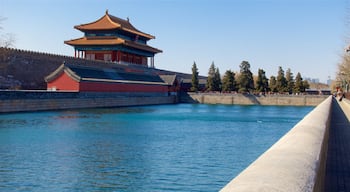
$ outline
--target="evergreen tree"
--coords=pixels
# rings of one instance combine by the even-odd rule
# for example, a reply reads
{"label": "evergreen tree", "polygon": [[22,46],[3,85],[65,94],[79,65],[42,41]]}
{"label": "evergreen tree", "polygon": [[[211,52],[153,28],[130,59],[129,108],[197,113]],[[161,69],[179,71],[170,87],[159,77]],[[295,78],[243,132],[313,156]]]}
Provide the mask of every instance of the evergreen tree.
{"label": "evergreen tree", "polygon": [[265,74],[265,71],[263,69],[259,69],[258,71],[258,75],[256,83],[256,90],[259,92],[267,92],[269,87],[268,82],[268,80]]}
{"label": "evergreen tree", "polygon": [[215,78],[216,68],[214,62],[212,62],[211,66],[210,66],[208,74],[207,83],[206,87],[207,91],[215,91]]}
{"label": "evergreen tree", "polygon": [[222,87],[222,91],[228,92],[235,91],[236,91],[236,90],[235,73],[230,70],[227,70],[225,73],[224,78],[223,76]]}
{"label": "evergreen tree", "polygon": [[292,73],[290,68],[288,68],[286,72],[287,89],[287,90],[289,93],[289,94],[293,93],[294,87],[295,82],[294,81],[293,73]]}
{"label": "evergreen tree", "polygon": [[303,80],[303,92],[305,92],[307,88],[308,90],[310,87],[310,85],[308,81],[307,80]]}
{"label": "evergreen tree", "polygon": [[199,90],[199,86],[198,73],[199,75],[198,69],[195,62],[194,61],[192,68],[192,78],[191,82],[192,86],[191,87],[191,91],[197,92]]}
{"label": "evergreen tree", "polygon": [[222,86],[221,77],[218,66],[215,70],[214,83],[214,91],[221,91]]}
{"label": "evergreen tree", "polygon": [[276,87],[278,92],[281,93],[289,91],[287,89],[287,81],[284,74],[284,71],[281,66],[279,68],[277,77],[276,82]]}
{"label": "evergreen tree", "polygon": [[296,76],[294,90],[295,93],[301,93],[306,91],[307,88],[308,90],[310,86],[307,80],[303,80],[300,73],[298,72]]}
{"label": "evergreen tree", "polygon": [[278,92],[277,89],[277,81],[275,76],[271,76],[270,79],[270,86],[269,84],[270,91],[274,93]]}
{"label": "evergreen tree", "polygon": [[254,90],[254,81],[252,72],[250,70],[250,65],[248,61],[242,61],[242,62],[240,65],[240,70],[239,87],[239,92],[250,92],[253,88]]}
{"label": "evergreen tree", "polygon": [[304,92],[303,80],[300,73],[298,72],[296,76],[295,81],[293,92],[295,93],[299,93]]}

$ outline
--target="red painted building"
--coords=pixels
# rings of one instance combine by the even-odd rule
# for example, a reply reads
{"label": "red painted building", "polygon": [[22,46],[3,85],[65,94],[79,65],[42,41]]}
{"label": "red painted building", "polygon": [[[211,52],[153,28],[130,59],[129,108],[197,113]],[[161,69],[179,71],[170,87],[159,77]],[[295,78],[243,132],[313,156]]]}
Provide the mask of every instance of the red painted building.
{"label": "red painted building", "polygon": [[156,38],[154,36],[140,31],[133,26],[129,21],[129,19],[125,20],[111,15],[106,11],[105,15],[93,22],[85,24],[78,25],[74,27],[84,33],[84,37],[66,41],[63,43],[73,46],[75,51],[75,57],[78,57],[93,60],[101,60],[110,62],[139,64],[141,65],[148,66],[148,60],[150,60],[150,67],[154,67],[154,55],[163,51],[152,47],[146,44],[148,41]]}
{"label": "red painted building", "polygon": [[133,92],[156,93],[161,93],[168,94],[174,89],[172,85],[166,82],[159,76],[148,72],[143,73],[137,72],[139,73],[128,72],[119,68],[107,67],[97,67],[62,64],[61,66],[44,79],[47,83],[47,89],[57,91],[68,91],[91,92]]}
{"label": "red painted building", "polygon": [[[85,33],[85,36],[81,38],[65,41],[65,43],[74,47],[76,57],[81,57],[91,60],[101,60],[116,63],[103,63],[95,65],[84,66],[71,63],[67,64],[65,63],[45,78],[48,90],[61,91],[96,92],[144,93],[151,94],[174,95],[179,89],[180,84],[175,75],[157,73],[154,67],[154,55],[163,51],[147,45],[147,41],[156,37],[142,32],[136,29],[128,20],[124,20],[111,15],[106,11],[105,15],[96,21],[90,23],[75,26],[75,28]],[[148,68],[148,58],[151,58],[151,68]],[[122,63],[128,65],[121,65]]]}

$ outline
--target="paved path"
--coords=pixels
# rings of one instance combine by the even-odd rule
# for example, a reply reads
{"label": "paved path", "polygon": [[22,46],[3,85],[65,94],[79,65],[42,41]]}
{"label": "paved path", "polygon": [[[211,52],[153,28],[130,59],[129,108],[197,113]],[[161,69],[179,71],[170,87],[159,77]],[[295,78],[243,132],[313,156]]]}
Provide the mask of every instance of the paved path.
{"label": "paved path", "polygon": [[332,109],[331,126],[329,132],[329,144],[328,149],[326,166],[325,185],[325,192],[350,192],[350,125],[349,121],[350,117],[350,105],[344,101],[341,102],[334,102]]}

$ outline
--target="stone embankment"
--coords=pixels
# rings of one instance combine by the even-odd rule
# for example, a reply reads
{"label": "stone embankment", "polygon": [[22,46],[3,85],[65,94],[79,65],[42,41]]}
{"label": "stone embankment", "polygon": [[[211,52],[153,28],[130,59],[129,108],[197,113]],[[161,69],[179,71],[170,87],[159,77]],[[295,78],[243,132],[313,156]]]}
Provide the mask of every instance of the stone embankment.
{"label": "stone embankment", "polygon": [[113,107],[136,106],[147,105],[172,104],[177,102],[176,96],[170,96],[153,93],[155,94],[145,93],[136,94],[134,93],[130,94],[124,93],[120,94],[116,93],[90,93],[68,92],[58,92],[36,91],[0,91],[0,113],[17,112],[26,112],[35,111],[52,110],[75,109],[90,108]]}
{"label": "stone embankment", "polygon": [[323,185],[325,170],[327,149],[328,145],[329,131],[332,102],[336,101],[330,96],[320,104],[276,143],[221,190],[223,192],[229,191],[242,192],[248,191],[252,192],[271,191],[300,192],[323,191],[324,183]]}
{"label": "stone embankment", "polygon": [[214,104],[227,104],[250,105],[269,105],[290,106],[315,106],[319,104],[326,99],[329,95],[266,95],[240,94],[231,94],[209,93],[183,93],[181,95],[180,102],[187,103],[191,103]]}

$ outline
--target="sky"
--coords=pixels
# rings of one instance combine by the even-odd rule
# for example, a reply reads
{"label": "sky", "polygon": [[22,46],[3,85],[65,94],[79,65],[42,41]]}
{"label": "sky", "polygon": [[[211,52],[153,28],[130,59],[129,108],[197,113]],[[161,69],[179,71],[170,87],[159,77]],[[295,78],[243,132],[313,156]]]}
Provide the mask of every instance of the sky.
{"label": "sky", "polygon": [[207,75],[210,66],[213,62],[219,69],[222,76],[227,69],[238,73],[240,63],[247,60],[250,64],[252,73],[257,75],[258,69],[264,69],[268,78],[272,75],[276,76],[280,65],[285,72],[289,67],[295,76],[299,71],[304,78],[314,78],[324,82],[329,78],[335,78],[338,64],[344,51],[344,47],[349,44],[350,6],[350,0],[72,0],[0,0],[0,17],[6,18],[0,24],[2,28],[0,32],[13,34],[15,38],[14,47],[20,49],[74,56],[74,49],[63,41],[82,37],[83,33],[75,29],[74,26],[95,21],[104,15],[107,9],[110,14],[124,19],[129,18],[131,23],[139,30],[154,35],[157,39],[150,40],[148,44],[164,51],[155,56],[155,64],[156,68],[187,73],[191,73],[192,66],[195,61],[201,75]]}

